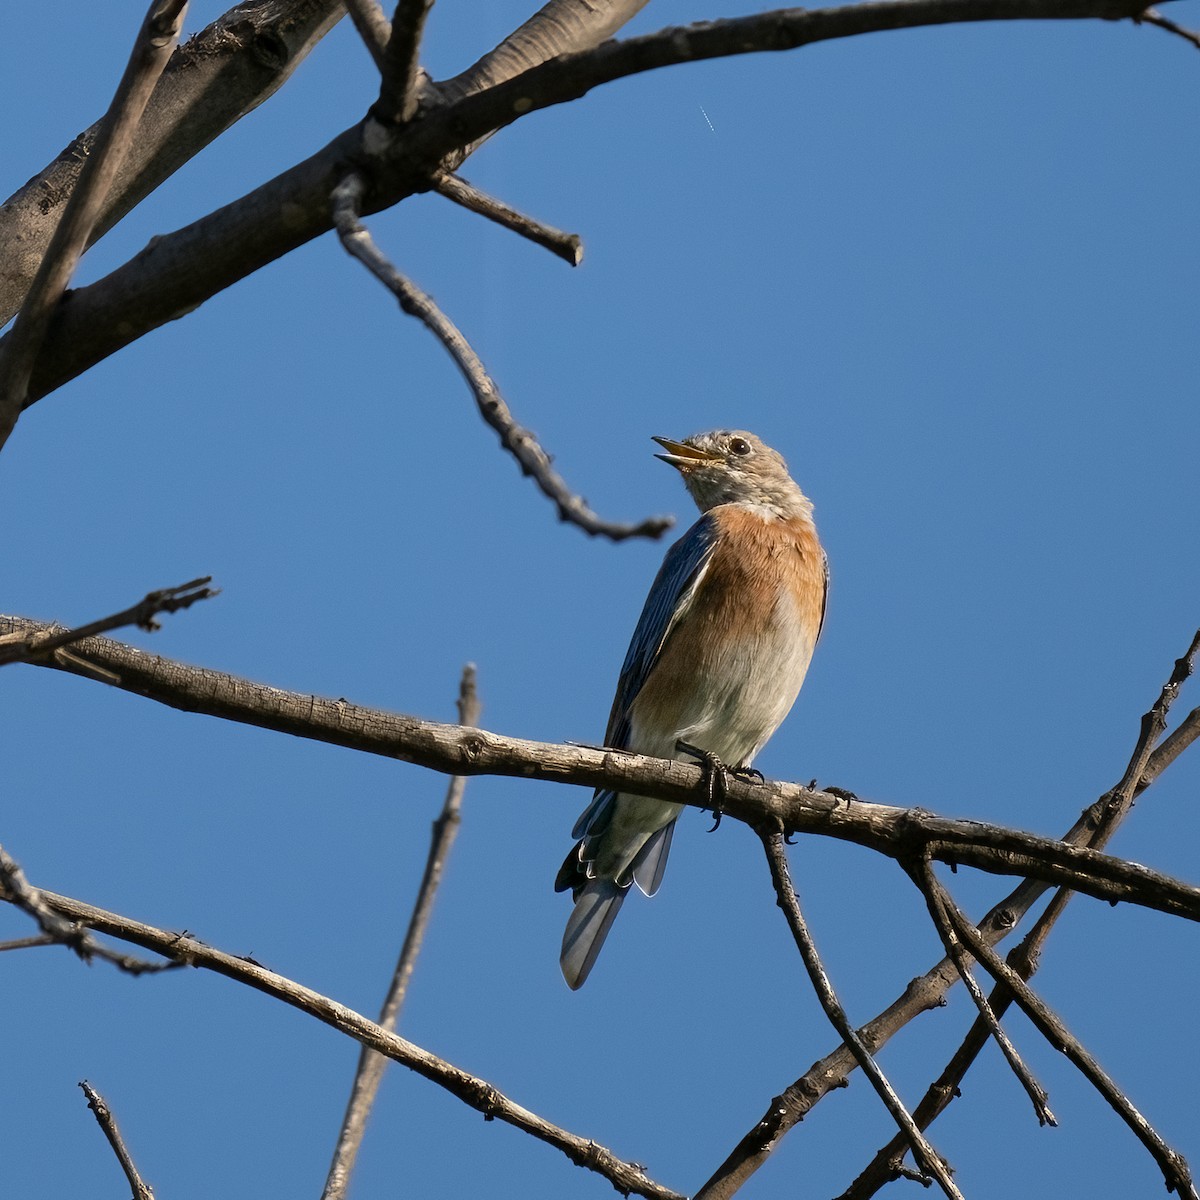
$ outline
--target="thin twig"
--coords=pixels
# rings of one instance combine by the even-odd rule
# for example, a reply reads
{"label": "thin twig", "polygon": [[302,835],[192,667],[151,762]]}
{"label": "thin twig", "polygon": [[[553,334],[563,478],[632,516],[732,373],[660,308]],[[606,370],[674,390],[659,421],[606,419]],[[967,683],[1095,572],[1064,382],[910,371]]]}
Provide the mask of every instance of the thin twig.
{"label": "thin twig", "polygon": [[26,401],[29,383],[54,310],[63,295],[102,208],[104,198],[131,145],[144,108],[178,40],[188,0],[153,0],[136,38],[130,59],[77,183],[23,303],[0,367],[0,447],[6,442]]}
{"label": "thin twig", "polygon": [[421,41],[425,22],[434,0],[398,0],[394,15],[381,69],[381,86],[379,99],[374,110],[375,114],[393,122],[404,124],[411,120],[417,111],[419,95],[419,58]]}
{"label": "thin twig", "polygon": [[574,495],[552,466],[549,457],[530,432],[517,424],[493,380],[463,335],[429,297],[404,276],[383,256],[358,218],[366,185],[360,174],[348,174],[333,192],[334,220],[344,249],[368,268],[395,295],[403,312],[419,319],[437,337],[454,360],[471,389],[482,418],[499,434],[502,445],[517,461],[525,475],[531,475],[542,492],[555,503],[560,519],[575,525],[591,535],[601,535],[617,542],[632,537],[658,538],[673,523],[670,518],[654,517],[635,525],[606,522],[596,515],[581,497]]}
{"label": "thin twig", "polygon": [[802,913],[788,867],[782,830],[777,827],[759,831],[769,865],[779,907],[784,913],[819,1001],[832,1025],[848,1047],[912,1147],[914,1158],[923,1171],[937,1180],[944,1193],[953,1200],[961,1200],[961,1194],[954,1183],[947,1165],[925,1138],[875,1061],[860,1035],[849,1022],[822,964]]}
{"label": "thin twig", "polygon": [[377,0],[343,0],[350,18],[372,57],[377,68],[382,72],[384,68],[386,47],[391,34],[391,24]]}
{"label": "thin twig", "polygon": [[[1200,643],[1199,629],[1182,657],[1176,660],[1170,675],[1150,709],[1141,717],[1138,736],[1126,768],[1119,782],[1084,811],[1078,824],[1080,842],[1094,849],[1102,848],[1132,807],[1135,798],[1200,731],[1200,709],[1194,710],[1156,750],[1154,745],[1166,727],[1166,719],[1184,681],[1191,675]],[[923,1129],[933,1123],[959,1094],[962,1081],[985,1044],[989,1031],[982,1019],[975,1021],[955,1053],[914,1110],[914,1116]],[[1060,888],[1025,937],[1007,956],[1008,965],[1026,981],[1036,973],[1040,953],[1050,933],[1075,892]],[[906,1148],[902,1140],[896,1137],[880,1148],[839,1200],[866,1200],[889,1181]],[[989,1000],[989,1008],[997,1020],[1002,1018],[1014,999],[1004,985],[996,985]],[[1151,762],[1155,764],[1152,776],[1148,774]]]}
{"label": "thin twig", "polygon": [[1057,1120],[1048,1105],[1048,1094],[1033,1075],[1000,1025],[998,1017],[970,970],[970,961],[946,912],[939,893],[929,882],[933,868],[927,856],[905,865],[906,870],[921,891],[940,938],[978,1010],[981,1019],[1032,1102],[1039,1124],[1057,1126]]}
{"label": "thin twig", "polygon": [[170,958],[180,965],[210,970],[279,1000],[392,1059],[444,1089],[487,1118],[507,1123],[560,1150],[574,1163],[604,1176],[622,1193],[642,1196],[650,1200],[684,1200],[679,1194],[650,1179],[640,1165],[622,1160],[600,1144],[560,1128],[508,1098],[485,1080],[464,1071],[341,1004],[269,969],[252,960],[222,952],[185,933],[174,933],[44,890],[41,897],[65,920],[132,943]]}
{"label": "thin twig", "polygon": [[116,1121],[107,1103],[87,1080],[78,1083],[87,1098],[87,1106],[94,1113],[96,1120],[114,1152],[131,1187],[133,1200],[154,1200],[153,1190],[141,1177],[121,1134]]}
{"label": "thin twig", "polygon": [[[434,823],[426,865],[395,972],[378,1021],[380,1028],[394,1033],[414,966],[419,953],[447,858],[457,835],[466,776],[453,776],[450,782],[441,814]],[[365,1132],[366,1124],[389,1058],[365,1046],[361,1051],[357,1070],[323,1193],[323,1200],[343,1200]],[[477,725],[480,713],[475,667],[469,663],[463,670],[458,701],[459,724],[469,727]]]}
{"label": "thin twig", "polygon": [[930,881],[953,926],[971,953],[996,981],[1012,991],[1015,1001],[1052,1046],[1067,1056],[1141,1141],[1162,1171],[1167,1189],[1189,1200],[1200,1200],[1194,1187],[1189,1166],[1183,1156],[1169,1146],[1122,1092],[1062,1021],[1011,967],[1005,963],[961,912],[936,876],[930,873]]}
{"label": "thin twig", "polygon": [[549,250],[572,266],[579,266],[583,259],[583,243],[579,235],[562,231],[523,214],[477,188],[461,177],[448,171],[440,170],[433,175],[434,189],[440,194],[465,208],[499,224]]}
{"label": "thin twig", "polygon": [[[176,964],[171,962],[151,963],[110,950],[90,935],[81,923],[65,918],[48,903],[45,894],[28,882],[20,865],[0,845],[0,898],[24,911],[35,920],[47,939],[68,947],[82,960],[88,963],[97,958],[108,962],[129,974],[138,975],[172,969]],[[39,944],[23,938],[25,944]]]}
{"label": "thin twig", "polygon": [[122,611],[70,630],[47,631],[0,636],[0,666],[49,654],[74,642],[119,628],[134,625],[146,631],[155,631],[161,626],[155,619],[158,614],[175,612],[186,609],[195,603],[218,595],[220,590],[207,587],[212,576],[205,576],[181,585],[150,592],[138,603]]}
{"label": "thin twig", "polygon": [[0,942],[0,952],[16,950],[35,947],[56,945],[60,944],[59,940],[48,934],[26,937]]}
{"label": "thin twig", "polygon": [[1140,24],[1150,24],[1181,37],[1196,48],[1200,50],[1200,33],[1186,28],[1163,16],[1152,8],[1148,8],[1141,14],[1133,18],[1134,22]]}

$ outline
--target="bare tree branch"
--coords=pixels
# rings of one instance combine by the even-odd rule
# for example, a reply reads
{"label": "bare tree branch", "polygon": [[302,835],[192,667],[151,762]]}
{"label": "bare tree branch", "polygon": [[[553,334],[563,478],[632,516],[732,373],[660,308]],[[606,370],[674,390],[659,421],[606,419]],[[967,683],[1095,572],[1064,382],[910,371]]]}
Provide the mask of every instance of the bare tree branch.
{"label": "bare tree branch", "polygon": [[377,119],[402,124],[411,120],[417,111],[419,71],[419,52],[426,18],[434,0],[398,0],[394,15],[381,69],[381,86],[379,100],[372,110]]}
{"label": "bare tree branch", "polygon": [[824,969],[802,913],[788,867],[782,830],[763,828],[758,831],[767,857],[778,905],[784,913],[817,997],[831,1024],[853,1055],[909,1143],[915,1160],[927,1177],[933,1177],[950,1200],[962,1200],[962,1194],[954,1183],[948,1165],[927,1141],[849,1020]]}
{"label": "bare tree branch", "polygon": [[544,224],[514,209],[478,189],[460,177],[448,171],[438,171],[434,176],[434,188],[438,193],[460,205],[493,221],[546,248],[572,266],[579,266],[583,259],[583,243],[579,235],[565,232]]}
{"label": "bare tree branch", "polygon": [[[684,1200],[680,1195],[650,1179],[639,1165],[625,1162],[595,1142],[566,1131],[512,1101],[491,1084],[456,1067],[424,1049],[384,1029],[362,1015],[247,958],[240,958],[213,948],[185,933],[172,933],[49,891],[39,893],[61,920],[127,941],[171,959],[172,964],[206,969],[253,988],[287,1004],[410,1069],[438,1085],[490,1120],[505,1122],[560,1150],[573,1162],[607,1178],[618,1191],[657,1200]],[[0,900],[14,900],[0,882]]]}
{"label": "bare tree branch", "polygon": [[1169,19],[1164,17],[1153,8],[1148,8],[1141,14],[1133,19],[1138,23],[1150,24],[1176,35],[1188,42],[1196,48],[1200,50],[1200,33],[1181,26]]}
{"label": "bare tree branch", "polygon": [[[270,97],[288,78],[313,47],[343,15],[341,0],[244,0],[176,49],[160,78],[138,124],[137,136],[109,189],[87,242],[91,245],[171,175],[227,129]],[[101,127],[99,122],[75,138],[53,161],[0,206],[0,327],[7,323],[20,307]]]}
{"label": "bare tree branch", "polygon": [[554,502],[560,519],[592,535],[619,541],[632,537],[658,538],[673,523],[671,518],[651,517],[635,525],[604,521],[580,497],[571,492],[532,433],[518,424],[485,367],[463,335],[428,295],[404,276],[382,254],[358,218],[366,186],[363,177],[352,172],[334,189],[334,218],[343,247],[373,273],[394,294],[403,312],[417,318],[435,335],[453,359],[472,392],[482,418],[498,433],[502,445],[516,460],[525,475],[531,476],[543,494]]}
{"label": "bare tree branch", "polygon": [[[449,775],[499,774],[629,792],[702,808],[711,807],[704,770],[691,764],[576,744],[562,745],[525,740],[355,705],[346,701],[287,691],[147,653],[104,638],[90,638],[72,646],[73,661],[41,660],[33,664],[86,676],[98,668],[118,680],[114,686],[175,707],[413,763]],[[988,928],[1011,929],[1015,907],[1026,895],[1041,895],[1049,885],[1065,885],[1104,901],[1131,903],[1200,922],[1200,889],[1148,868],[1061,841],[999,826],[860,800],[849,803],[836,795],[780,781],[747,782],[731,778],[725,792],[724,813],[749,824],[778,823],[785,832],[804,832],[851,842],[899,861],[928,853],[930,858],[995,874],[1032,876],[998,907]],[[0,634],[59,628],[23,618],[0,615]],[[1154,773],[1153,755],[1145,773]]]}
{"label": "bare tree branch", "polygon": [[931,872],[928,879],[956,930],[970,952],[991,975],[1013,993],[1014,1000],[1053,1047],[1062,1052],[1093,1085],[1144,1145],[1161,1169],[1167,1189],[1189,1200],[1200,1200],[1194,1187],[1188,1164],[1181,1154],[1170,1148],[1057,1016],[997,954],[957,907],[937,878]]}
{"label": "bare tree branch", "polygon": [[[116,966],[121,970],[134,975],[157,972],[173,967],[173,963],[151,963],[114,952],[98,942],[87,932],[82,923],[66,919],[48,903],[46,895],[29,883],[19,864],[0,845],[0,896],[32,917],[50,941],[67,946],[86,963],[98,958]],[[8,948],[16,948],[18,944],[39,944],[36,940],[22,939],[20,943],[11,943]]]}
{"label": "bare tree branch", "polygon": [[[1137,740],[1125,771],[1117,784],[1083,812],[1080,823],[1080,842],[1095,850],[1103,847],[1132,807],[1136,795],[1148,785],[1147,774],[1152,758],[1165,759],[1168,742],[1153,750],[1165,727],[1166,719],[1184,681],[1192,674],[1195,657],[1200,649],[1200,630],[1196,631],[1185,654],[1175,661],[1171,674],[1150,709],[1141,718]],[[974,1023],[948,1063],[917,1106],[914,1116],[924,1129],[936,1120],[957,1095],[963,1078],[987,1041],[986,1016]],[[1060,888],[1024,939],[1008,956],[1009,966],[1027,981],[1036,971],[1041,948],[1074,893]],[[905,1144],[894,1137],[875,1155],[839,1200],[866,1200],[889,1181],[904,1154]],[[987,1006],[995,1021],[1002,1018],[1014,999],[1003,985],[997,985]],[[1194,710],[1172,736],[1179,737],[1197,717],[1200,710]],[[935,904],[923,877],[916,879],[931,906]]]}
{"label": "bare tree branch", "polygon": [[575,100],[593,87],[639,72],[702,59],[780,50],[878,31],[984,20],[1117,19],[1141,14],[1140,0],[880,0],[874,3],[822,10],[783,10],[655,33],[556,58],[486,90],[426,108],[387,145],[385,157],[372,157],[363,147],[361,125],[348,130],[316,154],[242,198],[183,229],[159,237],[126,264],[90,286],[76,290],[55,315],[44,353],[29,384],[29,404],[153,329],[193,309],[219,291],[331,228],[328,199],[349,162],[365,161],[372,184],[362,212],[379,212],[427,186],[427,180],[449,157],[533,110]]}
{"label": "bare tree branch", "polygon": [[76,641],[127,626],[134,625],[146,631],[156,631],[160,626],[155,617],[161,613],[173,613],[187,608],[195,603],[218,595],[220,590],[207,587],[212,576],[206,576],[175,587],[152,591],[136,604],[126,609],[78,628],[56,632],[44,630],[24,634],[12,633],[0,636],[0,666],[49,654]]}
{"label": "bare tree branch", "polygon": [[1039,1124],[1057,1126],[1057,1121],[1049,1107],[1047,1093],[1033,1076],[999,1023],[999,1019],[970,970],[970,957],[964,949],[946,910],[940,893],[930,882],[932,867],[927,858],[904,866],[922,893],[935,926],[946,950],[978,1010],[982,1022],[996,1043],[1032,1102]]}
{"label": "bare tree branch", "polygon": [[[808,1071],[772,1100],[762,1117],[743,1137],[696,1195],[693,1200],[728,1200],[764,1164],[783,1137],[831,1090],[844,1084],[846,1074],[857,1065],[848,1048],[842,1044],[813,1064]],[[938,1006],[959,975],[950,959],[945,958],[906,986],[905,991],[863,1028],[862,1033],[876,1049],[917,1016]],[[1042,878],[1028,877],[993,907],[977,925],[981,935],[992,945],[1006,937],[1049,887]],[[1194,709],[1150,756],[1135,786],[1135,796],[1144,792],[1178,756],[1200,736],[1200,708]],[[954,1060],[913,1112],[918,1121],[930,1121],[952,1093],[960,1076]],[[1062,841],[1086,846],[1113,792],[1108,792],[1082,813]],[[897,1139],[877,1155],[871,1169],[882,1171],[868,1195],[897,1173],[902,1147]],[[968,1066],[988,1036],[982,1022],[977,1021],[971,1035],[975,1042],[968,1058],[966,1043],[958,1052]],[[989,1001],[995,1012],[1004,1013],[997,989]],[[858,1180],[845,1195],[859,1195]]]}
{"label": "bare tree branch", "polygon": [[345,6],[351,19],[380,72],[384,69],[385,53],[391,33],[391,24],[377,0],[345,0]]}
{"label": "bare tree branch", "polygon": [[106,1102],[87,1080],[78,1083],[87,1098],[87,1104],[114,1152],[131,1187],[132,1200],[155,1200],[152,1188],[144,1182],[118,1128],[116,1120]]}
{"label": "bare tree branch", "polygon": [[649,0],[550,0],[511,34],[464,72],[438,85],[438,92],[445,101],[452,102],[466,95],[485,90],[558,56],[586,50],[608,39],[645,7]]}
{"label": "bare tree branch", "polygon": [[24,407],[33,366],[41,350],[52,312],[64,293],[98,217],[103,200],[132,143],[140,117],[178,39],[189,0],[152,0],[111,106],[28,293],[0,362],[0,448],[4,445]]}
{"label": "bare tree branch", "polygon": [[[460,811],[466,780],[464,776],[453,776],[450,782],[441,814],[434,823],[427,861],[402,949],[378,1022],[381,1029],[394,1033],[414,966],[421,947],[443,871],[461,821]],[[359,1063],[321,1200],[340,1200],[344,1197],[388,1058],[365,1046],[360,1051]],[[459,725],[473,727],[479,722],[480,710],[474,665],[468,664],[463,670],[458,701]]]}
{"label": "bare tree branch", "polygon": [[45,946],[49,946],[61,944],[58,939],[48,934],[43,934],[29,937],[7,940],[0,943],[0,952]]}

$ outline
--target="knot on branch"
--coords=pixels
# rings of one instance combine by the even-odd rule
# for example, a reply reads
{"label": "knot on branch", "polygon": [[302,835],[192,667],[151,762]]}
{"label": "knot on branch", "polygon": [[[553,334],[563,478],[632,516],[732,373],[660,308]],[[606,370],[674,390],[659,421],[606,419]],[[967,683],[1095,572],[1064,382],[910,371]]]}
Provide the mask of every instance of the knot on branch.
{"label": "knot on branch", "polygon": [[481,1080],[475,1079],[469,1079],[463,1083],[463,1097],[473,1107],[480,1111],[486,1121],[494,1120],[496,1115],[502,1108],[502,1097],[495,1087]]}

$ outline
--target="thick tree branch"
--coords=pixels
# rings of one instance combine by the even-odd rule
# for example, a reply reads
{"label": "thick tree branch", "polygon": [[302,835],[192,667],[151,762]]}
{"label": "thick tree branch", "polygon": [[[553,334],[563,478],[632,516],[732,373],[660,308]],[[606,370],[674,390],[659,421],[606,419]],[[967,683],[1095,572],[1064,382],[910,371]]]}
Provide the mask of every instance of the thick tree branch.
{"label": "thick tree branch", "polygon": [[340,182],[333,192],[335,221],[343,247],[373,273],[393,294],[404,312],[419,319],[441,343],[453,359],[472,392],[481,416],[499,435],[502,446],[514,457],[524,474],[532,477],[542,493],[554,502],[560,519],[592,535],[619,541],[634,537],[658,538],[673,523],[671,518],[653,517],[636,524],[612,523],[599,517],[580,496],[574,494],[553,467],[551,460],[531,432],[517,423],[495,383],[465,337],[428,295],[404,276],[384,256],[358,218],[366,185],[362,176],[353,172]]}
{"label": "thick tree branch", "polygon": [[948,1166],[925,1138],[848,1018],[822,964],[803,915],[788,867],[782,830],[763,827],[759,832],[769,866],[778,906],[783,911],[819,1002],[837,1033],[851,1052],[902,1132],[925,1176],[934,1178],[947,1196],[954,1200],[962,1200],[961,1193],[954,1183]]}
{"label": "thick tree branch", "polygon": [[[397,965],[378,1020],[379,1027],[390,1033],[395,1031],[415,963],[421,947],[445,864],[458,831],[462,801],[466,780],[464,776],[454,776],[450,782],[442,811],[433,826],[431,843],[424,872]],[[363,1047],[321,1200],[340,1200],[344,1197],[388,1059],[370,1048]],[[463,672],[458,700],[459,724],[470,727],[477,725],[480,713],[474,665],[468,665]]]}
{"label": "thick tree branch", "polygon": [[27,294],[10,337],[0,353],[0,448],[4,445],[25,405],[32,369],[40,353],[53,310],[62,297],[91,234],[110,186],[132,145],[141,115],[178,39],[189,0],[152,0],[134,43],[133,51],[92,149]]}
{"label": "thick tree branch", "polygon": [[[139,122],[137,137],[107,193],[88,241],[91,245],[164,181],[223,132],[271,96],[343,14],[341,0],[249,0],[234,7],[174,51]],[[0,327],[7,323],[20,307],[100,129],[99,122],[75,138],[53,161],[0,206]]]}
{"label": "thick tree branch", "polygon": [[[212,670],[189,666],[100,637],[74,644],[69,661],[48,660],[36,664],[91,678],[94,671],[103,671],[117,687],[182,710],[218,717],[408,762],[450,775],[498,774],[630,792],[703,808],[711,807],[703,770],[690,764],[575,744],[561,745],[524,740],[355,705],[347,701],[285,691]],[[1200,889],[1143,866],[1060,841],[994,825],[857,800],[849,804],[838,796],[785,782],[750,783],[733,778],[727,785],[724,812],[750,824],[778,823],[784,831],[817,834],[855,843],[898,861],[918,855],[995,874],[1032,876],[1008,898],[998,920],[1009,928],[1013,898],[1061,884],[1102,900],[1131,903],[1200,922]],[[0,634],[59,628],[23,618],[0,615]]]}
{"label": "thick tree branch", "polygon": [[540,10],[468,69],[457,76],[438,84],[438,93],[447,103],[492,87],[553,58],[589,49],[610,38],[647,4],[649,0],[550,0]]}
{"label": "thick tree branch", "polygon": [[[177,934],[44,890],[40,895],[62,920],[135,944],[165,957],[173,965],[207,969],[255,989],[298,1009],[440,1086],[486,1117],[505,1122],[562,1151],[573,1162],[606,1177],[618,1191],[658,1200],[684,1200],[678,1194],[650,1180],[640,1166],[622,1161],[599,1144],[561,1129],[509,1099],[489,1083],[458,1068],[331,999],[267,969],[252,960],[221,952],[186,934]],[[0,900],[12,899],[0,884]]]}
{"label": "thick tree branch", "polygon": [[132,1200],[154,1200],[153,1190],[143,1180],[118,1128],[115,1118],[106,1102],[85,1079],[79,1085],[86,1097],[88,1106],[113,1150],[131,1188]]}
{"label": "thick tree branch", "polygon": [[151,330],[190,311],[221,290],[331,228],[328,199],[349,164],[361,163],[372,181],[364,213],[379,211],[424,188],[446,159],[533,110],[568,102],[601,84],[644,71],[701,59],[780,50],[873,32],[961,22],[1008,20],[1115,19],[1139,15],[1143,7],[1132,0],[884,0],[874,3],[822,10],[786,10],[655,33],[556,58],[485,90],[423,109],[398,137],[387,139],[386,155],[365,154],[360,126],[347,130],[321,151],[240,199],[181,230],[162,236],[106,278],[74,292],[56,313],[46,342],[46,353],[30,383],[30,404]]}

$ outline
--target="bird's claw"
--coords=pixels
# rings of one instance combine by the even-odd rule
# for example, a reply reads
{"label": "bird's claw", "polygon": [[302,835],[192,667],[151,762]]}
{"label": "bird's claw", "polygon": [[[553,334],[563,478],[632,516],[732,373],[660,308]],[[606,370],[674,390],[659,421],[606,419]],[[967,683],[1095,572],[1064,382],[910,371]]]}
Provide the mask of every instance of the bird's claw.
{"label": "bird's claw", "polygon": [[857,794],[852,791],[835,786],[830,785],[822,789],[828,794],[845,802],[848,808],[854,802],[859,800]]}
{"label": "bird's claw", "polygon": [[715,821],[708,832],[713,832],[719,827],[723,814],[723,801],[726,795],[728,778],[733,777],[747,783],[761,783],[766,780],[761,772],[751,767],[730,767],[723,763],[720,758],[711,752],[679,740],[676,744],[676,750],[695,759],[703,772],[702,782],[706,789],[710,807]]}

